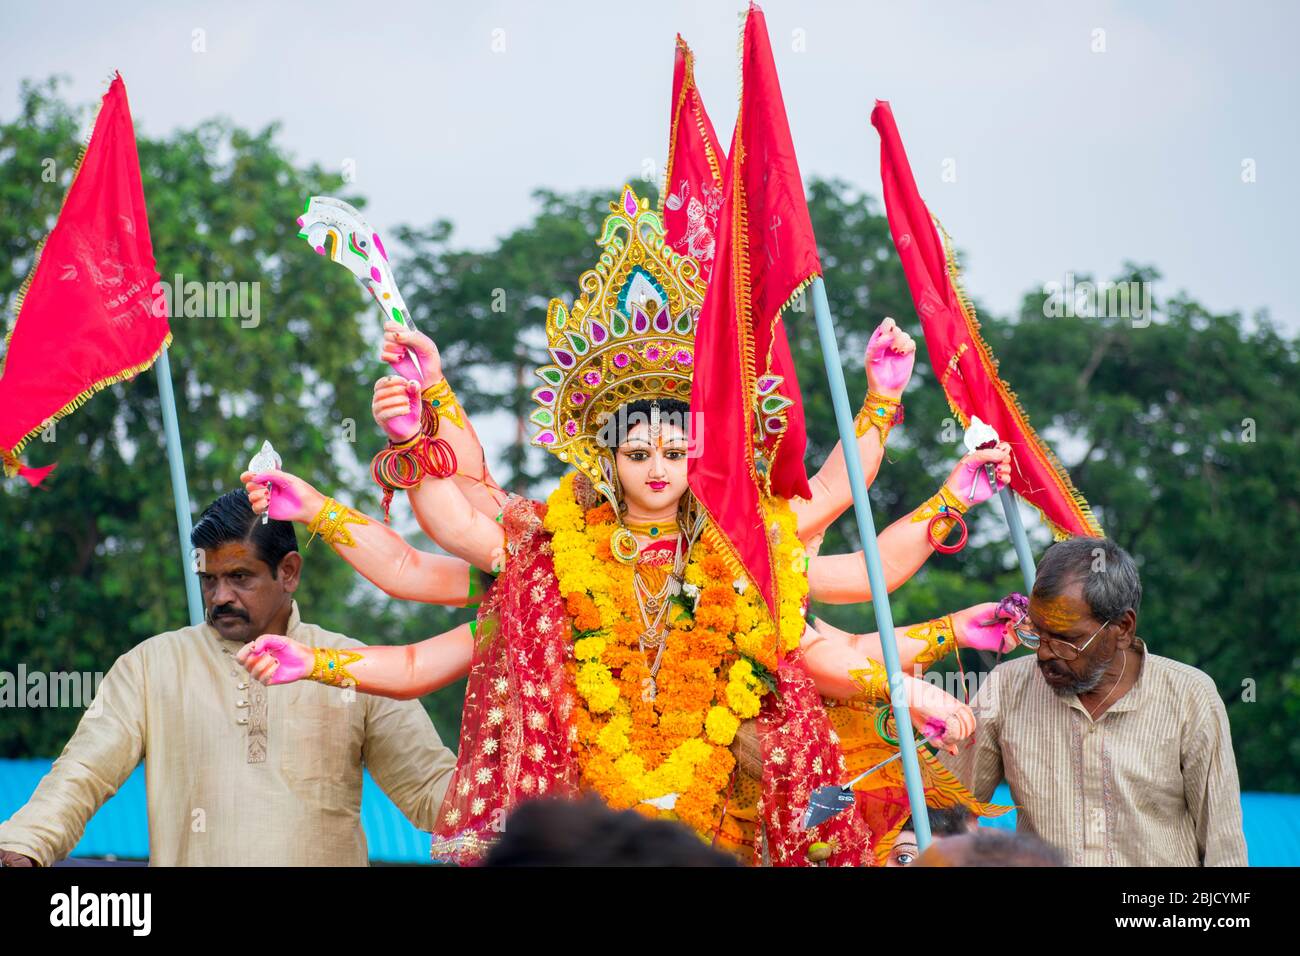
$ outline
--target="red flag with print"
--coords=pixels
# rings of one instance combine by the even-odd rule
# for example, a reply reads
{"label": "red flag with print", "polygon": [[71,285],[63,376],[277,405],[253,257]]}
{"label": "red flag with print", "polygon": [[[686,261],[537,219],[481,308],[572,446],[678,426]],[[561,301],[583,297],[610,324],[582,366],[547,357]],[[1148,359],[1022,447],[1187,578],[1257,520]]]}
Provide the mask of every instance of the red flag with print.
{"label": "red flag with print", "polygon": [[35,262],[18,295],[15,321],[0,368],[0,450],[7,475],[20,474],[35,485],[50,470],[23,467],[17,457],[23,446],[52,422],[72,412],[102,388],[131,377],[150,366],[171,339],[164,300],[154,294],[158,282],[131,116],[123,80],[116,74],[101,103],[88,144],[80,160],[56,224],[36,254]]}
{"label": "red flag with print", "polygon": [[715,253],[715,235],[723,198],[723,169],[725,158],[694,81],[694,55],[679,33],[676,39],[669,149],[660,208],[668,244],[681,255],[689,256],[698,262],[700,279],[706,284],[709,280]]}
{"label": "red flag with print", "polygon": [[724,195],[716,236],[714,265],[698,325],[691,408],[702,428],[701,454],[690,461],[689,481],[692,489],[727,540],[734,559],[762,591],[774,615],[779,600],[761,502],[766,492],[781,498],[811,497],[803,459],[806,447],[802,402],[781,314],[821,269],[762,10],[751,3],[744,26],[740,107],[724,177]]}
{"label": "red flag with print", "polygon": [[953,411],[966,427],[973,416],[992,426],[1001,440],[1011,443],[1013,458],[1011,487],[1039,510],[1057,537],[1102,535],[1085,499],[1074,487],[1064,467],[1035,432],[1010,387],[998,374],[996,359],[982,337],[973,307],[959,284],[956,262],[949,243],[920,196],[888,102],[877,100],[871,119],[881,138],[881,169],[888,222],[922,326],[932,365]]}

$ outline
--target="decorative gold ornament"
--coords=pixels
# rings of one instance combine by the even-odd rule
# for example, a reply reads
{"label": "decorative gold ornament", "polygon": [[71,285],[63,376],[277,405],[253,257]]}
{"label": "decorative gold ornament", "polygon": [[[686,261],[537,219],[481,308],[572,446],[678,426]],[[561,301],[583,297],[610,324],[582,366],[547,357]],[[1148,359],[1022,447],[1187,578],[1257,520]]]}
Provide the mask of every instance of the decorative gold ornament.
{"label": "decorative gold ornament", "polygon": [[863,436],[872,427],[880,432],[880,440],[883,447],[894,424],[900,421],[901,400],[885,396],[870,390],[865,397],[863,405],[855,419],[855,432],[858,437]]}
{"label": "decorative gold ornament", "polygon": [[551,362],[536,369],[544,384],[531,393],[538,406],[529,419],[540,428],[531,441],[586,474],[597,491],[618,508],[613,458],[600,441],[600,434],[618,408],[638,399],[677,399],[688,403],[694,364],[694,340],[702,298],[696,260],[681,256],[665,243],[662,222],[648,204],[625,185],[620,201],[612,202],[597,244],[603,250],[597,263],[579,278],[579,295],[571,308],[558,298],[549,302],[546,329]]}
{"label": "decorative gold ornament", "polygon": [[[964,502],[944,485],[915,512],[911,518],[912,522],[928,521],[938,515],[953,513],[964,515],[968,509],[968,503]],[[933,532],[941,542],[956,522],[949,519],[942,518],[935,523]]]}
{"label": "decorative gold ornament", "polygon": [[312,536],[307,544],[319,534],[329,544],[344,547],[355,547],[355,541],[346,525],[350,523],[364,525],[370,523],[365,516],[343,505],[334,499],[327,498],[316,516],[308,526]]}
{"label": "decorative gold ornament", "polygon": [[444,378],[422,392],[422,399],[439,419],[445,418],[461,429],[465,427],[462,409],[447,380]]}
{"label": "decorative gold ornament", "polygon": [[346,668],[353,663],[362,659],[360,654],[350,650],[318,647],[313,649],[315,654],[313,669],[308,679],[324,684],[341,687],[357,687],[357,682]]}
{"label": "decorative gold ornament", "polygon": [[634,534],[626,527],[621,525],[611,533],[610,540],[611,553],[620,561],[626,564],[634,563],[639,555],[640,546]]}
{"label": "decorative gold ornament", "polygon": [[957,646],[953,618],[949,615],[914,626],[903,633],[905,637],[926,642],[927,647],[915,656],[913,665],[926,669],[952,652]]}

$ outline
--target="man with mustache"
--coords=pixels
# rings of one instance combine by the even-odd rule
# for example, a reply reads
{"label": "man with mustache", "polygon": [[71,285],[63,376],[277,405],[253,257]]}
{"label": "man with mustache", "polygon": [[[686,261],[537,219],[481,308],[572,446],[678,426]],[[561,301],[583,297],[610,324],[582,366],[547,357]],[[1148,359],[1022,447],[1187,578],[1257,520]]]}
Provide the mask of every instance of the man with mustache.
{"label": "man with mustache", "polygon": [[[362,764],[416,827],[430,831],[456,763],[420,703],[343,691],[307,681],[271,690],[252,680],[234,658],[240,647],[264,632],[285,633],[312,646],[345,649],[361,643],[301,621],[295,597],[303,564],[292,523],[255,516],[243,489],[223,495],[205,510],[190,537],[201,554],[200,577],[207,622],[152,637],[121,656],[103,680],[97,700],[27,804],[0,826],[0,866],[49,865],[65,857],[80,839],[87,821],[120,786],[143,757],[145,762],[151,865],[366,865],[368,852],[360,818]],[[467,604],[468,580],[459,594],[427,595],[426,600],[457,605]],[[457,588],[459,580],[443,568],[440,576]],[[455,559],[428,555],[427,560],[463,564]]]}
{"label": "man with mustache", "polygon": [[956,757],[939,756],[978,799],[986,802],[1005,777],[1018,810],[1017,826],[1061,849],[1070,865],[1205,866],[1247,864],[1238,780],[1226,711],[1212,679],[1198,669],[1151,653],[1136,633],[1141,584],[1133,558],[1109,539],[1077,538],[1055,543],[1043,554],[1027,612],[1014,629],[1020,642],[1036,652],[999,665],[987,677],[971,705],[977,717],[977,732]]}

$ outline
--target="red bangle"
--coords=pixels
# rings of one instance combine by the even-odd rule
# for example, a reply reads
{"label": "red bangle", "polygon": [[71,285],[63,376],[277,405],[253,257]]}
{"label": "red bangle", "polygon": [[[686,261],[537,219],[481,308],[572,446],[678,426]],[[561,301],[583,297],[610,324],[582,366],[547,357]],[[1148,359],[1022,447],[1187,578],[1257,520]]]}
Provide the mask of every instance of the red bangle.
{"label": "red bangle", "polygon": [[[962,550],[968,540],[968,528],[962,515],[954,511],[945,510],[931,517],[927,526],[927,534],[935,550],[945,554],[952,554]],[[943,540],[935,536],[934,529],[935,523],[944,519],[953,520],[960,529],[960,536],[956,543],[952,545],[945,544]]]}

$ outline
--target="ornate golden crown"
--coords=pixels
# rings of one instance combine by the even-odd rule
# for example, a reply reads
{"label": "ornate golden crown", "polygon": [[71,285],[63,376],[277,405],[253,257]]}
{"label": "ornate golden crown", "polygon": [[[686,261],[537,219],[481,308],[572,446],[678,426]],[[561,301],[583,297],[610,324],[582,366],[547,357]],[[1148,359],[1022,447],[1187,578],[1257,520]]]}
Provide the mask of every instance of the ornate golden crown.
{"label": "ornate golden crown", "polygon": [[670,398],[689,402],[694,356],[694,340],[702,298],[697,262],[666,245],[661,220],[626,184],[620,200],[612,202],[597,243],[603,250],[595,266],[579,278],[580,295],[570,309],[558,298],[550,300],[546,323],[548,347],[553,363],[540,366],[536,374],[546,383],[531,393],[538,406],[529,417],[540,428],[531,441],[584,472],[597,491],[616,504],[613,457],[602,447],[598,435],[616,409],[638,399]]}

